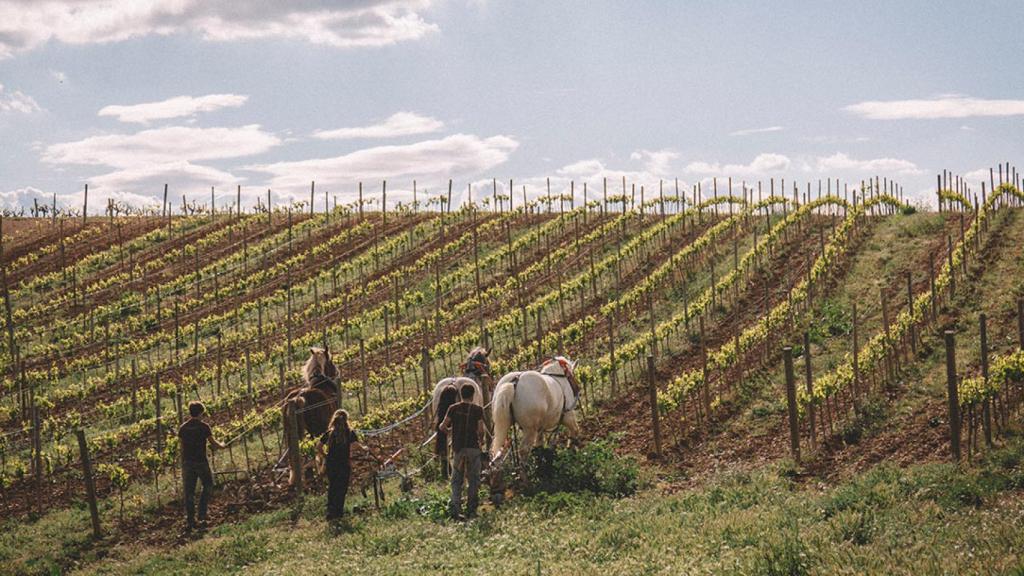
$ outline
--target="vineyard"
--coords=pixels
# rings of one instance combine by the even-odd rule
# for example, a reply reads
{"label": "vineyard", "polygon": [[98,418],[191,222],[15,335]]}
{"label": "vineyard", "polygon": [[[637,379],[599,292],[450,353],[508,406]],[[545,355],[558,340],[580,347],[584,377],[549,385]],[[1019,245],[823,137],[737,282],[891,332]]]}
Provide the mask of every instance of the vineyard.
{"label": "vineyard", "polygon": [[[366,443],[388,462],[357,462],[354,493],[373,528],[377,556],[406,558],[410,574],[431,569],[413,536],[391,533],[397,502],[436,491],[428,396],[437,380],[455,373],[473,346],[488,347],[495,375],[530,368],[557,354],[577,360],[584,442],[611,442],[617,455],[637,459],[651,477],[648,490],[667,495],[694,489],[699,496],[650,505],[669,515],[702,501],[695,514],[714,525],[704,488],[738,470],[759,478],[763,466],[785,466],[789,480],[802,485],[867,482],[878,466],[960,462],[965,476],[1017,441],[1024,388],[1024,198],[1016,168],[1001,164],[978,191],[948,172],[937,177],[935,210],[910,202],[897,182],[875,178],[857,182],[772,180],[754,183],[718,179],[686,189],[667,181],[652,188],[610,181],[537,196],[499,185],[456,207],[448,194],[402,205],[361,187],[357,202],[329,207],[326,195],[286,206],[203,206],[183,200],[182,209],[130,215],[110,205],[105,215],[59,214],[0,218],[4,312],[0,320],[0,572],[103,571],[109,554],[124,573],[145,567],[180,570],[166,554],[181,547],[205,559],[238,553],[235,571],[276,557],[282,563],[284,541],[233,552],[182,540],[177,431],[190,400],[204,401],[212,427],[229,448],[212,454],[218,488],[212,505],[215,522],[244,530],[222,541],[266,540],[263,524],[309,523],[301,504],[323,490],[321,478],[286,486],[284,394],[301,383],[301,368],[313,347],[326,347],[341,373],[340,399]],[[548,516],[544,502],[514,500],[506,518],[487,520],[511,530]],[[643,504],[597,505],[642,533]],[[534,568],[517,550],[497,550],[523,571]],[[800,504],[778,495],[767,498],[792,514],[805,513]],[[556,549],[542,559],[566,571],[577,570]],[[1011,527],[1024,523],[1019,505],[1008,504]],[[652,527],[670,541],[699,537]],[[1018,499],[1023,482],[1018,463],[1010,497]],[[420,534],[438,525],[416,513]],[[588,514],[575,508],[568,516],[587,524]],[[759,498],[733,486],[714,490]],[[975,570],[971,558],[949,569]],[[299,446],[304,458],[314,451],[308,439]],[[601,566],[599,549],[583,564]]]}

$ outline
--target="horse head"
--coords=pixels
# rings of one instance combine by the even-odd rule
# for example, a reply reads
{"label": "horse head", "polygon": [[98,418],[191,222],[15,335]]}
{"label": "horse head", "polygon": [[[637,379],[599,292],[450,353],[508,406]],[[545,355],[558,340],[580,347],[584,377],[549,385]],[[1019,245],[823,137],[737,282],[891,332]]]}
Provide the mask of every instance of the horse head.
{"label": "horse head", "polygon": [[325,378],[333,384],[337,382],[340,373],[338,369],[331,359],[328,348],[310,347],[310,356],[305,365],[303,371],[304,379],[307,386],[314,386]]}
{"label": "horse head", "polygon": [[564,377],[569,383],[575,396],[578,397],[581,389],[579,382],[575,375],[575,368],[578,363],[564,356],[554,356],[556,357],[546,358],[538,371],[542,374],[558,377]]}
{"label": "horse head", "polygon": [[482,383],[486,379],[493,381],[493,377],[491,374],[491,366],[489,360],[489,350],[483,347],[476,347],[470,351],[465,362],[462,366],[464,374]]}

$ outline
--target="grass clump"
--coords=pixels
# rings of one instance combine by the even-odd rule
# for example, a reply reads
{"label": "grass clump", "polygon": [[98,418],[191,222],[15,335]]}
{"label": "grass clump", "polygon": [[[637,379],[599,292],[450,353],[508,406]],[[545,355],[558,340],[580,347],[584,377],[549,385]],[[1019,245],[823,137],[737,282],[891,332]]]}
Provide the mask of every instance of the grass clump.
{"label": "grass clump", "polygon": [[634,458],[618,456],[614,450],[614,440],[598,440],[583,447],[558,450],[547,448],[537,448],[531,454],[526,467],[526,473],[521,481],[520,491],[527,495],[563,493],[585,493],[618,497],[633,495],[638,489],[639,468]]}

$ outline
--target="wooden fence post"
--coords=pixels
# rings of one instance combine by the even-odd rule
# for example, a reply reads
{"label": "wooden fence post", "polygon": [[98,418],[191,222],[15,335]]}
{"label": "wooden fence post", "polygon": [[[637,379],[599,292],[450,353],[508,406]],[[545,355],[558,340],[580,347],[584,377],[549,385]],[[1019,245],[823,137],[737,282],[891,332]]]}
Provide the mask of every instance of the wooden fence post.
{"label": "wooden fence post", "polygon": [[[987,332],[987,314],[981,313],[979,317],[979,329],[981,353],[981,364],[982,377],[987,384],[989,376],[988,347]],[[986,396],[983,400],[982,409],[983,430],[985,439],[986,447],[991,448],[993,444],[992,435],[991,399]]]}
{"label": "wooden fence post", "polygon": [[959,462],[961,458],[961,449],[960,445],[961,435],[960,409],[958,395],[957,378],[955,362],[955,331],[947,329],[944,333],[946,356],[948,402],[948,416],[950,428],[950,438],[952,453],[955,461]]}
{"label": "wooden fence post", "polygon": [[285,416],[290,469],[294,480],[294,487],[296,495],[300,497],[303,492],[302,459],[299,449],[299,437],[298,410],[296,400],[293,399],[288,402]]}
{"label": "wooden fence post", "polygon": [[657,402],[657,391],[655,373],[655,360],[653,354],[647,354],[648,385],[651,408],[651,413],[652,427],[654,435],[655,451],[656,456],[660,459],[662,456],[662,441],[659,414]]}
{"label": "wooden fence post", "polygon": [[790,447],[791,453],[796,463],[800,464],[799,427],[797,408],[795,378],[794,374],[792,356],[792,346],[785,346],[783,350],[787,404],[788,417],[790,437]]}
{"label": "wooden fence post", "polygon": [[100,523],[91,461],[89,456],[87,444],[84,431],[78,428],[76,435],[80,452],[81,462],[87,497],[91,519],[94,538],[99,539],[102,535]]}

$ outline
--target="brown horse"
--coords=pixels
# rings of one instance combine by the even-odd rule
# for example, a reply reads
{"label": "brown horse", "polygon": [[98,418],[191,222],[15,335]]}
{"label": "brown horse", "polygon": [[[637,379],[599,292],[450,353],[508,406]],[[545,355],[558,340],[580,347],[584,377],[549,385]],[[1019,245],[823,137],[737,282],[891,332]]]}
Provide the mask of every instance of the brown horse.
{"label": "brown horse", "polygon": [[[286,413],[289,401],[294,400],[299,414],[299,436],[308,433],[311,438],[316,439],[327,430],[331,416],[338,407],[339,388],[337,383],[341,373],[331,359],[328,348],[310,348],[310,356],[303,368],[304,386],[287,391],[282,410]],[[289,484],[293,483],[295,479],[289,476]]]}

